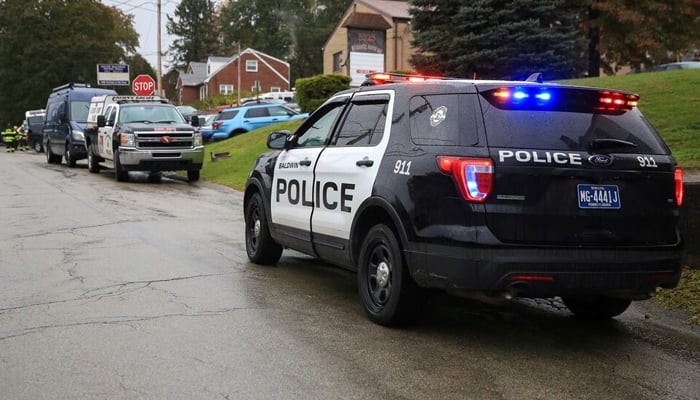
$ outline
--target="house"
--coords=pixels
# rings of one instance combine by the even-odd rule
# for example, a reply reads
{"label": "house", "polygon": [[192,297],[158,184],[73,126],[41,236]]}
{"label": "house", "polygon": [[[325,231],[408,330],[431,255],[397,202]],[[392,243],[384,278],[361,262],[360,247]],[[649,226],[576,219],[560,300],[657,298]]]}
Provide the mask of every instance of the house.
{"label": "house", "polygon": [[209,56],[206,62],[190,62],[186,71],[180,74],[176,89],[178,93],[178,103],[183,104],[190,104],[214,96],[238,93],[239,85],[242,92],[273,92],[290,90],[290,65],[286,62],[253,49],[248,48],[233,57],[219,57]]}
{"label": "house", "polygon": [[411,17],[409,13],[409,3],[405,1],[379,0],[355,0],[351,4],[325,44],[323,50],[323,74],[344,74],[352,77],[351,86],[360,86],[367,73],[383,71],[409,71],[413,69],[409,62],[412,51],[411,42],[413,38],[411,31]]}

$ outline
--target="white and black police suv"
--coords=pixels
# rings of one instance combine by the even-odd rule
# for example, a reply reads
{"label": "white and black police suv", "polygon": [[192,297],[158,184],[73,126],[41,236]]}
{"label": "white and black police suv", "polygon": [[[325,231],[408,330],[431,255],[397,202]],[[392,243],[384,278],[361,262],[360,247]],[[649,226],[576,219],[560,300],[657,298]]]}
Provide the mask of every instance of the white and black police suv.
{"label": "white and black police suv", "polygon": [[683,244],[679,232],[679,214],[683,193],[682,173],[664,142],[636,106],[639,98],[636,94],[613,90],[517,81],[441,80],[379,74],[370,76],[371,85],[337,93],[310,116],[296,132],[271,132],[267,144],[273,151],[259,156],[247,181],[244,200],[246,248],[249,259],[258,264],[276,264],[284,248],[294,249],[357,272],[360,299],[371,321],[386,325],[403,322],[415,316],[426,288],[499,298],[560,296],[574,314],[589,318],[609,318],[624,312],[632,300],[650,298],[657,287],[676,287],[681,273]]}

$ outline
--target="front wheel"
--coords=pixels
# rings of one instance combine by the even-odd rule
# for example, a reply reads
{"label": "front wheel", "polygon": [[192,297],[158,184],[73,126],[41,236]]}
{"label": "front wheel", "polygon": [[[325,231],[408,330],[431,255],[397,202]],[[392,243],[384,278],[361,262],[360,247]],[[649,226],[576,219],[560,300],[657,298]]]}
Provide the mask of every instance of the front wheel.
{"label": "front wheel", "polygon": [[74,158],[70,149],[70,144],[66,144],[65,146],[64,155],[65,161],[69,168],[74,168],[76,165],[76,159]]}
{"label": "front wheel", "polygon": [[394,233],[387,225],[379,224],[371,228],[367,234],[361,249],[357,267],[358,287],[361,301],[370,320],[381,325],[392,325],[410,322],[417,317],[422,303],[422,292],[410,275],[404,262],[401,247]]}
{"label": "front wheel", "polygon": [[94,173],[99,173],[100,171],[100,166],[97,160],[97,158],[94,154],[91,149],[88,149],[88,158],[87,156],[88,168],[89,172]]}
{"label": "front wheel", "polygon": [[114,158],[114,163],[115,177],[118,182],[123,182],[128,181],[129,178],[128,173],[122,166],[119,159],[119,152],[117,147],[114,152],[113,154]]}
{"label": "front wheel", "polygon": [[578,317],[590,320],[602,320],[611,318],[621,314],[631,305],[631,300],[600,296],[583,296],[579,297],[563,297],[562,299],[567,308]]}
{"label": "front wheel", "polygon": [[198,170],[188,170],[187,173],[188,181],[190,182],[194,182],[199,180],[200,178],[200,171]]}
{"label": "front wheel", "polygon": [[251,197],[246,207],[245,214],[245,228],[246,250],[249,259],[255,263],[266,265],[273,265],[280,259],[283,249],[271,236],[262,198],[259,193],[254,193]]}
{"label": "front wheel", "polygon": [[46,148],[45,150],[47,162],[49,164],[60,164],[62,160],[62,156],[54,154],[51,150],[51,146],[50,142],[47,142]]}

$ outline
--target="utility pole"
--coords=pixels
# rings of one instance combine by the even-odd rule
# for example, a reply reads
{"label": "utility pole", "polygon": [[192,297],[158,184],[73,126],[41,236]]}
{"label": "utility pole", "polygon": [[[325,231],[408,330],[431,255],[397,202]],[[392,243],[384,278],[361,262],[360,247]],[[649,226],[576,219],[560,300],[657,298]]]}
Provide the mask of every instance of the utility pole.
{"label": "utility pole", "polygon": [[162,72],[161,49],[161,0],[158,0],[157,5],[157,51],[157,64],[158,62],[157,71],[157,92],[159,96],[163,96],[162,89]]}

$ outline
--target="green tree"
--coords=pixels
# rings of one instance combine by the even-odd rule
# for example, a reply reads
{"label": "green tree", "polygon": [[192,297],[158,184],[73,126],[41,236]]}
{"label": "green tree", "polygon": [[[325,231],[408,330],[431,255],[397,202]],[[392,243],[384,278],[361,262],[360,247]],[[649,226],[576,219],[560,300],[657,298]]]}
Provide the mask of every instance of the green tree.
{"label": "green tree", "polygon": [[[466,3],[458,0],[412,0],[410,9],[414,34],[413,44],[417,51],[410,61],[420,73],[462,77],[495,78],[524,78],[535,72],[543,73],[546,79],[564,78],[577,76],[582,68],[581,58],[584,42],[580,37],[576,21],[577,13],[562,0],[521,0],[517,1],[499,0],[477,0]],[[449,26],[449,34],[445,33]]]}
{"label": "green tree", "polygon": [[0,94],[0,117],[4,121],[21,121],[24,111],[30,109],[43,108],[51,88],[70,82],[82,82],[96,85],[96,65],[100,63],[113,63],[126,62],[128,55],[133,54],[138,43],[138,36],[133,27],[132,17],[124,14],[116,8],[108,7],[95,0],[64,0],[60,1],[34,0],[0,0]]}
{"label": "green tree", "polygon": [[171,61],[176,69],[185,69],[190,61],[202,61],[211,55],[216,55],[223,49],[219,40],[220,35],[216,25],[217,18],[214,0],[181,0],[174,13],[174,17],[168,16],[166,26],[168,33],[176,37],[169,49],[172,55]]}
{"label": "green tree", "polygon": [[580,21],[582,29],[589,41],[589,75],[597,77],[600,66],[607,73],[613,73],[623,66],[630,66],[636,70],[662,63],[680,59],[681,55],[697,49],[700,44],[700,33],[697,29],[700,24],[700,3],[694,0],[669,0],[662,2],[654,0],[629,1],[625,0],[590,0],[583,3],[573,0],[568,0],[569,3],[583,5]]}
{"label": "green tree", "polygon": [[322,72],[322,47],[333,29],[352,0],[238,0],[225,2],[221,8],[219,22],[224,43],[228,46],[228,54],[235,54],[238,42],[243,48],[250,47],[290,63],[292,83],[297,77],[308,77]]}

